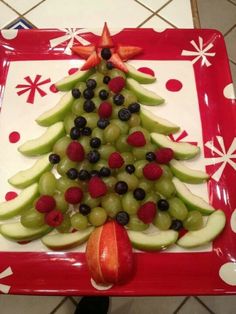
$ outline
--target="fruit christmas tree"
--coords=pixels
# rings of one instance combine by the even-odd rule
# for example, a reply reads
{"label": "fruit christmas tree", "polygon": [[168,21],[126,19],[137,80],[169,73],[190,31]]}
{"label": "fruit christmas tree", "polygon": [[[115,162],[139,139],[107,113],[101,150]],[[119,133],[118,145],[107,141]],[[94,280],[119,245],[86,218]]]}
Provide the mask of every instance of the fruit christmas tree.
{"label": "fruit christmas tree", "polygon": [[[39,138],[28,141],[19,147],[19,152],[26,156],[41,156],[31,168],[19,172],[8,180],[12,185],[23,190],[15,199],[0,204],[0,221],[20,216],[20,221],[0,224],[0,233],[8,239],[18,241],[30,241],[40,238],[45,246],[53,250],[64,250],[75,247],[88,241],[86,252],[87,263],[94,280],[99,283],[120,283],[132,276],[133,266],[132,246],[141,250],[154,251],[164,249],[175,243],[184,248],[197,247],[212,240],[224,229],[225,217],[223,211],[215,209],[200,197],[190,191],[185,183],[199,184],[207,180],[209,176],[204,172],[188,168],[180,161],[193,158],[201,152],[197,146],[187,143],[173,142],[168,135],[178,131],[179,127],[171,122],[152,114],[148,106],[157,106],[164,103],[164,99],[143,85],[152,83],[156,80],[154,76],[139,71],[125,61],[142,53],[141,47],[115,45],[105,24],[98,46],[76,46],[72,48],[73,52],[86,60],[80,70],[56,83],[57,90],[66,92],[57,105],[37,118],[36,122],[46,129]],[[185,234],[180,236],[184,229]]]}

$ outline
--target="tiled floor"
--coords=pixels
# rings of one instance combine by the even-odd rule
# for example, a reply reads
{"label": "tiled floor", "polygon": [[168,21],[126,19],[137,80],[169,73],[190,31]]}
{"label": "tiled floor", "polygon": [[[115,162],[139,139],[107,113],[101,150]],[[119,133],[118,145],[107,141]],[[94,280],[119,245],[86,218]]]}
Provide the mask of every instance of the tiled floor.
{"label": "tiled floor", "polygon": [[[69,5],[67,0],[23,0],[19,1],[11,0],[0,0],[0,28],[27,28],[66,27],[81,26],[86,27],[91,26],[100,28],[105,20],[113,27],[125,26],[136,27],[175,28],[193,28],[193,21],[190,0],[116,0],[112,1],[106,0],[100,0],[97,6],[98,0],[70,0]],[[159,314],[190,314],[205,314],[210,313],[223,314],[231,314],[236,313],[236,297],[175,297],[129,298],[112,298],[109,313],[116,314]],[[198,4],[201,26],[205,28],[215,28],[220,30],[225,36],[233,76],[236,83],[236,0],[197,0]],[[0,314],[35,314],[39,313],[48,314],[52,313],[59,314],[69,314],[73,313],[79,298],[18,296],[0,295]],[[83,10],[83,15],[78,13]]]}

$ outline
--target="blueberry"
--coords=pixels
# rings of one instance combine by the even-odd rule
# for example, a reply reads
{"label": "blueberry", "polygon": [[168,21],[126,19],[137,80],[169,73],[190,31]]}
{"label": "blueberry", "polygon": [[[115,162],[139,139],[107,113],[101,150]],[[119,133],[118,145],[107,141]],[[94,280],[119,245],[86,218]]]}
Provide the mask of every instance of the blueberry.
{"label": "blueberry", "polygon": [[138,200],[143,200],[145,198],[146,194],[144,190],[145,189],[140,188],[136,188],[133,192],[134,198]]}
{"label": "blueberry", "polygon": [[92,79],[88,79],[86,82],[86,85],[88,89],[95,89],[97,85],[97,84],[96,80]]}
{"label": "blueberry", "polygon": [[101,51],[101,57],[105,60],[109,60],[111,56],[111,50],[108,48],[103,48]]}
{"label": "blueberry", "polygon": [[83,105],[83,108],[85,112],[89,113],[94,111],[95,109],[95,105],[93,101],[91,100],[86,100]]}
{"label": "blueberry", "polygon": [[90,177],[90,173],[86,170],[83,169],[79,171],[78,174],[78,178],[82,181],[89,180],[91,176]]}
{"label": "blueberry", "polygon": [[111,79],[109,76],[104,76],[103,81],[104,84],[108,84]]}
{"label": "blueberry", "polygon": [[107,90],[103,89],[101,91],[100,89],[99,96],[101,100],[106,100],[108,98],[109,94],[109,92]]}
{"label": "blueberry", "polygon": [[178,231],[183,228],[183,224],[182,221],[181,221],[177,219],[173,220],[171,224],[170,229],[172,229],[176,231]]}
{"label": "blueberry", "polygon": [[49,155],[49,162],[54,165],[54,164],[58,164],[60,161],[60,156],[57,154],[53,153]]}
{"label": "blueberry", "polygon": [[89,207],[87,204],[80,204],[79,207],[79,211],[82,215],[87,216],[91,211],[90,205]]}
{"label": "blueberry", "polygon": [[80,98],[81,94],[80,90],[77,88],[73,88],[72,91],[72,96],[77,99]]}
{"label": "blueberry", "polygon": [[164,199],[160,199],[159,201],[158,199],[157,205],[158,209],[162,211],[167,211],[169,209],[169,205],[168,201]]}
{"label": "blueberry", "polygon": [[101,144],[101,142],[100,138],[96,137],[92,138],[91,138],[90,142],[90,146],[93,148],[99,148]]}
{"label": "blueberry", "polygon": [[81,128],[85,127],[85,126],[87,122],[85,118],[81,116],[79,116],[75,118],[74,123],[76,127]]}
{"label": "blueberry", "polygon": [[100,118],[97,123],[97,125],[100,129],[104,129],[110,124],[109,120],[104,118]]}
{"label": "blueberry", "polygon": [[127,173],[131,174],[135,172],[135,166],[131,164],[127,164],[129,165],[126,165],[125,169]]}
{"label": "blueberry", "polygon": [[90,136],[92,132],[91,128],[89,127],[85,127],[81,130],[81,134],[85,136]]}
{"label": "blueberry", "polygon": [[119,110],[118,115],[119,119],[122,121],[127,121],[131,118],[131,114],[129,110],[127,108],[123,108]]}
{"label": "blueberry", "polygon": [[87,158],[90,163],[95,163],[99,161],[100,157],[100,153],[96,150],[94,150],[90,151],[87,155]]}
{"label": "blueberry", "polygon": [[94,91],[91,89],[88,88],[84,90],[83,93],[83,97],[86,99],[92,99],[94,96]]}
{"label": "blueberry", "polygon": [[106,65],[108,70],[114,69],[112,68],[114,67],[112,62],[110,61],[108,61]]}
{"label": "blueberry", "polygon": [[109,177],[111,174],[111,170],[107,167],[102,167],[99,172],[99,175],[102,177]]}
{"label": "blueberry", "polygon": [[91,170],[90,173],[91,177],[98,176],[99,176],[99,171],[97,170]]}
{"label": "blueberry", "polygon": [[147,152],[146,155],[146,160],[150,162],[151,162],[156,160],[156,156],[154,152]]}
{"label": "blueberry", "polygon": [[71,139],[75,140],[79,138],[80,136],[80,129],[76,127],[72,127],[70,131],[70,135]]}
{"label": "blueberry", "polygon": [[78,170],[75,168],[70,168],[66,173],[66,174],[69,179],[74,180],[78,178]]}
{"label": "blueberry", "polygon": [[122,181],[118,181],[115,186],[115,189],[116,193],[121,194],[119,195],[125,194],[128,190],[128,186],[126,182]]}
{"label": "blueberry", "polygon": [[124,226],[124,225],[128,224],[129,220],[129,215],[128,213],[124,211],[119,211],[121,212],[118,212],[116,216],[116,220],[119,224]]}
{"label": "blueberry", "polygon": [[120,106],[124,103],[124,99],[125,100],[123,95],[121,94],[117,94],[113,96],[113,101],[115,105]]}
{"label": "blueberry", "polygon": [[136,103],[133,103],[128,106],[128,110],[132,113],[136,113],[140,111],[140,104],[135,102]]}

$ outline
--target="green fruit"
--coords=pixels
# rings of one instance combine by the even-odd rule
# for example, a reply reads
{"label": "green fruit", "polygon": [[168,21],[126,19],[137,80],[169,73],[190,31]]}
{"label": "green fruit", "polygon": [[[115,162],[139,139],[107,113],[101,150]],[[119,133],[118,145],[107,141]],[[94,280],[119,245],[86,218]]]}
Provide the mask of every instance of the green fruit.
{"label": "green fruit", "polygon": [[45,215],[39,212],[34,208],[32,208],[24,212],[21,216],[20,221],[22,225],[26,228],[37,228],[43,226],[45,223],[45,219],[44,217]]}
{"label": "green fruit", "polygon": [[[57,193],[53,195],[54,198],[56,202],[56,208],[62,212],[63,213],[64,213],[68,210],[69,206],[69,205],[66,201],[64,197],[64,193],[57,192]],[[64,221],[65,220],[63,220],[62,225]]]}
{"label": "green fruit", "polygon": [[128,192],[122,196],[122,206],[123,210],[124,210],[130,215],[135,215],[137,212],[140,206],[139,202],[134,198],[133,193],[134,192]]}
{"label": "green fruit", "polygon": [[203,219],[202,215],[199,211],[193,210],[195,211],[190,211],[187,216],[183,223],[184,228],[187,230],[192,231],[200,229],[203,227]]}
{"label": "green fruit", "polygon": [[66,155],[66,151],[67,147],[71,141],[71,140],[68,136],[64,136],[58,140],[54,145],[52,151],[60,156],[61,158],[65,156]]}
{"label": "green fruit", "polygon": [[144,73],[137,70],[136,68],[131,65],[127,63],[126,64],[128,71],[127,76],[134,79],[141,84],[148,84],[152,83],[156,81],[156,78],[153,76],[149,74]]}
{"label": "green fruit", "polygon": [[76,117],[76,115],[74,113],[71,112],[67,113],[67,114],[64,119],[64,127],[67,134],[70,134],[71,128],[74,127],[74,121]]}
{"label": "green fruit", "polygon": [[158,228],[161,230],[168,230],[170,228],[172,221],[172,220],[168,212],[162,211],[158,211],[158,212],[154,219],[152,223]]}
{"label": "green fruit", "polygon": [[78,182],[74,180],[70,180],[69,178],[65,177],[59,177],[61,178],[57,179],[56,185],[56,189],[61,192],[64,193],[68,188],[73,187],[78,187],[79,185],[79,183]]}
{"label": "green fruit", "polygon": [[68,170],[72,168],[76,168],[77,166],[77,162],[74,162],[70,160],[66,155],[65,157],[63,157],[57,165],[57,169],[58,173],[62,176],[65,176]]}
{"label": "green fruit", "polygon": [[78,213],[74,214],[71,218],[71,223],[72,227],[78,230],[85,230],[87,228],[88,224],[88,218],[80,213]]}
{"label": "green fruit", "polygon": [[94,207],[90,213],[89,213],[88,217],[89,221],[92,225],[96,227],[104,224],[107,219],[107,214],[104,208],[100,207]]}
{"label": "green fruit", "polygon": [[71,229],[71,219],[69,214],[65,214],[63,218],[63,220],[59,226],[55,228],[57,229],[57,231],[61,232],[59,233],[64,233],[64,234],[69,232]]}
{"label": "green fruit", "polygon": [[161,177],[156,181],[154,185],[155,187],[156,192],[161,195],[165,197],[165,198],[169,198],[174,196],[176,192],[175,186],[171,180],[171,179],[165,177]]}
{"label": "green fruit", "polygon": [[76,83],[80,81],[84,81],[92,74],[93,70],[91,69],[92,70],[81,71],[79,70],[73,74],[66,77],[56,83],[55,85],[58,90],[63,91],[71,90],[76,84]]}
{"label": "green fruit", "polygon": [[185,220],[188,214],[188,210],[184,203],[179,199],[179,198],[175,197],[168,200],[169,204],[169,209],[168,211],[170,215],[176,219],[181,220],[181,221]]}
{"label": "green fruit", "polygon": [[146,224],[142,221],[135,215],[130,215],[129,223],[127,224],[127,228],[134,231],[142,231],[146,230],[149,226],[149,224]]}
{"label": "green fruit", "polygon": [[106,211],[108,216],[112,218],[114,218],[118,212],[122,210],[121,200],[120,196],[115,193],[109,193],[102,197],[101,204],[101,205]]}
{"label": "green fruit", "polygon": [[129,190],[133,190],[137,188],[139,183],[139,181],[137,177],[133,174],[130,174],[125,171],[121,171],[123,172],[118,173],[117,177],[118,181],[123,181],[127,183],[128,187]]}
{"label": "green fruit", "polygon": [[39,184],[39,190],[40,194],[45,195],[53,195],[56,189],[57,183],[57,181],[54,175],[50,172],[46,172],[40,177]]}

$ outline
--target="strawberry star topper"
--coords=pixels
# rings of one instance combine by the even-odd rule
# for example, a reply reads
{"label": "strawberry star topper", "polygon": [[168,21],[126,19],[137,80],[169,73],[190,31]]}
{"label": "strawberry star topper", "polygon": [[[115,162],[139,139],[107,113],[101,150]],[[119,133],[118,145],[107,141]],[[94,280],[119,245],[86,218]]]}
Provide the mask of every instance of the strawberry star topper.
{"label": "strawberry star topper", "polygon": [[85,46],[80,45],[72,47],[71,50],[82,58],[87,60],[83,65],[80,70],[87,70],[94,67],[100,63],[101,59],[103,59],[111,63],[115,67],[126,73],[129,72],[124,62],[132,58],[142,52],[143,48],[136,46],[127,46],[119,44],[115,45],[111,36],[106,22],[103,28],[102,34],[97,46],[93,45],[89,45]]}

